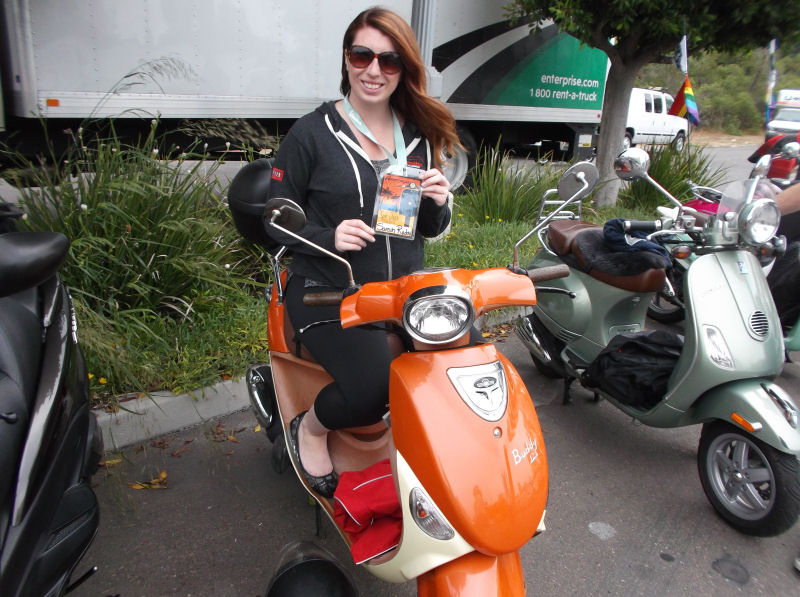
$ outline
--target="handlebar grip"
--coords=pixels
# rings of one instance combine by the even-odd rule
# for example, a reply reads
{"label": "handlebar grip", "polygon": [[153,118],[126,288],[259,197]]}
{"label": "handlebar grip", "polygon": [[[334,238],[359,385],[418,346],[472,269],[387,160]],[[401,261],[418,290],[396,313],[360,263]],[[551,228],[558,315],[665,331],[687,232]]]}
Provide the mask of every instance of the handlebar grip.
{"label": "handlebar grip", "polygon": [[662,229],[662,224],[660,220],[648,220],[644,221],[638,220],[623,220],[623,227],[626,232],[631,231],[654,232]]}
{"label": "handlebar grip", "polygon": [[569,267],[565,264],[558,264],[560,265],[546,266],[527,271],[527,274],[533,283],[541,282],[553,279],[566,277],[570,274]]}
{"label": "handlebar grip", "polygon": [[340,291],[326,291],[324,292],[312,292],[306,293],[303,297],[303,304],[307,306],[337,306],[343,301],[343,293]]}

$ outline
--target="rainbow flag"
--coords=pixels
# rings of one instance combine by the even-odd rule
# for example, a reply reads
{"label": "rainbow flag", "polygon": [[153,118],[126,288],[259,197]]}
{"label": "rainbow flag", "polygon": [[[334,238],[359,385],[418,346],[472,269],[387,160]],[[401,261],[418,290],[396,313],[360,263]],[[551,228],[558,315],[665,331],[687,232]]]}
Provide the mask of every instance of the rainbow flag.
{"label": "rainbow flag", "polygon": [[694,124],[699,126],[699,113],[688,75],[686,75],[685,80],[670,109],[668,114],[684,117]]}

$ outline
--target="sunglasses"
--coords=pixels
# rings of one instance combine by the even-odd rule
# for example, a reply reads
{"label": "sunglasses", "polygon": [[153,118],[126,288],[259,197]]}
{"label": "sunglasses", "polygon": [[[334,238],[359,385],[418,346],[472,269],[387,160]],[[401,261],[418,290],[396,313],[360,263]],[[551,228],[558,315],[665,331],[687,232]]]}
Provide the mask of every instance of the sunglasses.
{"label": "sunglasses", "polygon": [[380,69],[384,74],[391,75],[399,73],[403,67],[402,60],[398,52],[383,52],[379,54],[366,47],[355,45],[348,50],[348,57],[350,64],[356,68],[368,68],[375,58],[377,58]]}

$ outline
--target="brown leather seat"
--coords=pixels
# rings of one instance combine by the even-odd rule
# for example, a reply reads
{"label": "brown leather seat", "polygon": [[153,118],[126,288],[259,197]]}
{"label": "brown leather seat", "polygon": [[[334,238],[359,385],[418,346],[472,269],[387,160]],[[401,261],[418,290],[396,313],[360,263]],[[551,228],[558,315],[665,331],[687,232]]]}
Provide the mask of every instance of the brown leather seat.
{"label": "brown leather seat", "polygon": [[[573,261],[569,264],[575,266],[597,280],[624,290],[641,293],[659,291],[664,287],[666,276],[666,269],[662,267],[653,267],[652,255],[648,255],[643,252],[616,252],[609,249],[603,241],[603,228],[592,223],[575,220],[556,220],[551,223],[548,232],[548,242],[551,249],[557,254]],[[638,270],[633,273],[628,273],[633,269]]]}
{"label": "brown leather seat", "polygon": [[554,220],[549,225],[547,235],[549,247],[558,255],[569,255],[572,251],[573,243],[578,234],[587,229],[600,227],[591,223],[578,220]]}

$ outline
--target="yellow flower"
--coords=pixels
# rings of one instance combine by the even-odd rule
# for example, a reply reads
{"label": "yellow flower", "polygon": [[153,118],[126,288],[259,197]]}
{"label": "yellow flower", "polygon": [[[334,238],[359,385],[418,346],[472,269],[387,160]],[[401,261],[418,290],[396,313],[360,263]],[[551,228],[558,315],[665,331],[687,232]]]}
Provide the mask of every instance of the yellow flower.
{"label": "yellow flower", "polygon": [[478,263],[474,261],[473,262],[473,266],[477,267],[478,265]]}
{"label": "yellow flower", "polygon": [[90,380],[94,378],[94,374],[92,373],[88,373],[88,379]]}
{"label": "yellow flower", "polygon": [[491,218],[487,215],[485,215],[485,219],[488,220]]}
{"label": "yellow flower", "polygon": [[458,215],[457,213],[458,217],[463,217],[463,213],[458,213]]}
{"label": "yellow flower", "polygon": [[98,381],[101,385],[105,385],[107,383],[107,379],[103,377],[100,377],[98,380]]}
{"label": "yellow flower", "polygon": [[498,218],[498,222],[502,222],[502,218]]}
{"label": "yellow flower", "polygon": [[471,243],[469,246],[470,249],[473,249],[474,247]]}

